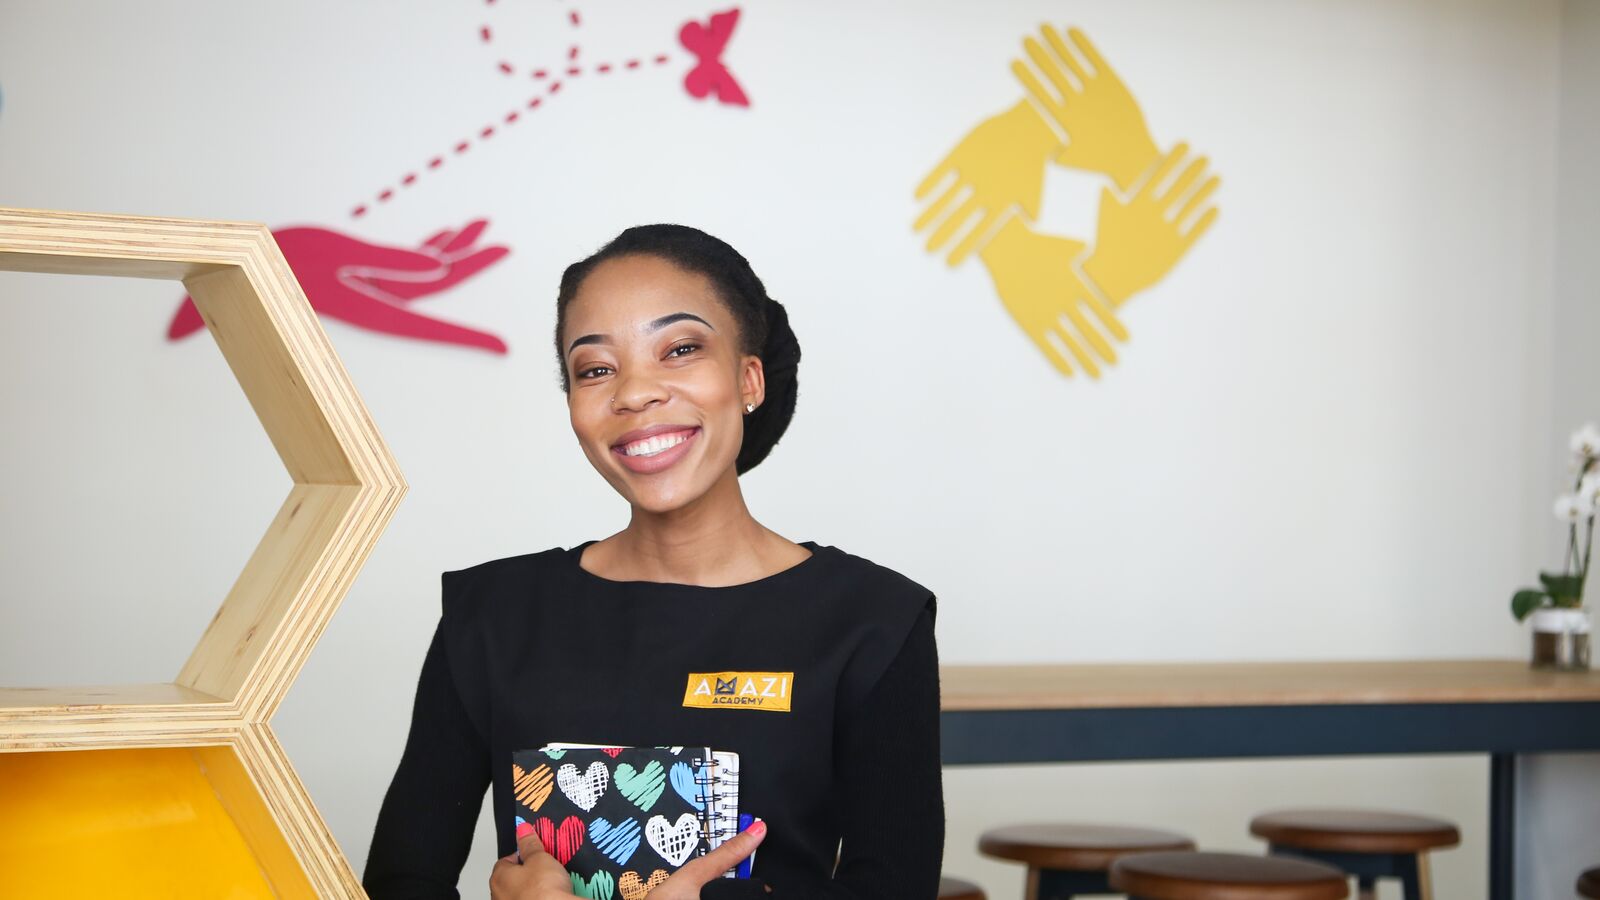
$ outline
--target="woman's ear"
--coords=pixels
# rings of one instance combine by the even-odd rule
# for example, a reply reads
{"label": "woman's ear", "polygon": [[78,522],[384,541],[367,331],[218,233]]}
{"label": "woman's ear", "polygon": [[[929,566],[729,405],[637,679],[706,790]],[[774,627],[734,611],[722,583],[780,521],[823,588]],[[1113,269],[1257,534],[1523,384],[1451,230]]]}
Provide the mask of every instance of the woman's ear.
{"label": "woman's ear", "polygon": [[741,406],[753,404],[757,407],[761,406],[765,398],[765,388],[764,369],[760,358],[754,355],[746,355],[741,358],[740,380],[741,384]]}

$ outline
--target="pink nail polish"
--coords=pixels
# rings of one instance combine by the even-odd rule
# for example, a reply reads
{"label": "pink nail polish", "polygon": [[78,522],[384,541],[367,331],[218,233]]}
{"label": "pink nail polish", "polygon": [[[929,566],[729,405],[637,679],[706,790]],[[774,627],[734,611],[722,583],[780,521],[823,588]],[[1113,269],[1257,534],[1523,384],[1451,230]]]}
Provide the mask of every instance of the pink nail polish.
{"label": "pink nail polish", "polygon": [[754,836],[761,837],[766,833],[767,827],[764,821],[757,820],[751,824],[747,830]]}

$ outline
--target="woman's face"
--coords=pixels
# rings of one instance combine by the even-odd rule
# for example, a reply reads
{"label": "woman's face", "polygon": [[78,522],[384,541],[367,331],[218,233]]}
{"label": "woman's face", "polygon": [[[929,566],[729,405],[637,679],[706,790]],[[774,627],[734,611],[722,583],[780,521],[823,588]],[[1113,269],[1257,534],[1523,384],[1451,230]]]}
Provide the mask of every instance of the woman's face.
{"label": "woman's face", "polygon": [[732,478],[742,440],[745,403],[762,403],[763,381],[759,358],[741,353],[739,327],[708,279],[655,256],[636,255],[606,259],[589,273],[567,306],[562,343],[569,382],[568,402],[572,427],[586,456],[605,479],[632,505],[657,513],[677,509],[705,494],[720,478]]}

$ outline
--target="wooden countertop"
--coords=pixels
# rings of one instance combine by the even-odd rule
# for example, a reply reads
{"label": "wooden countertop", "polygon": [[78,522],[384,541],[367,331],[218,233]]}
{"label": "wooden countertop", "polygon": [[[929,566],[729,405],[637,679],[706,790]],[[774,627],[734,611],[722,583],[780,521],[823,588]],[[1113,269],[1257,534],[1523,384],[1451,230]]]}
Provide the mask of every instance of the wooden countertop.
{"label": "wooden countertop", "polygon": [[946,711],[1158,707],[1223,706],[1541,702],[1600,702],[1600,671],[1572,673],[1531,670],[1525,660],[1440,660],[1430,661],[1144,664],[987,665],[952,665],[941,667],[942,708]]}

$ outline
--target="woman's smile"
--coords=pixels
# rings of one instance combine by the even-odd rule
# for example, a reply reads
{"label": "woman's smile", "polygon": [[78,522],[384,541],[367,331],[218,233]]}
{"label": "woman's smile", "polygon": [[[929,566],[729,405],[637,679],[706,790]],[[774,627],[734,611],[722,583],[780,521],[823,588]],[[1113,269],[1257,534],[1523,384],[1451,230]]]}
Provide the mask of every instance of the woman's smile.
{"label": "woman's smile", "polygon": [[694,439],[700,434],[700,427],[671,424],[661,424],[628,432],[611,445],[611,450],[628,469],[638,474],[651,474],[663,471],[682,459],[692,448]]}

